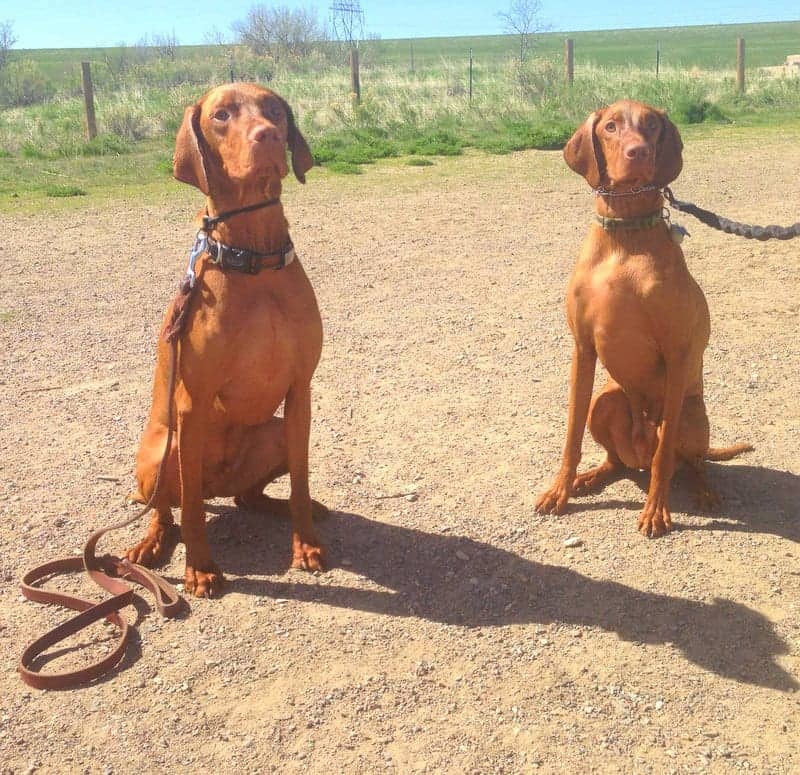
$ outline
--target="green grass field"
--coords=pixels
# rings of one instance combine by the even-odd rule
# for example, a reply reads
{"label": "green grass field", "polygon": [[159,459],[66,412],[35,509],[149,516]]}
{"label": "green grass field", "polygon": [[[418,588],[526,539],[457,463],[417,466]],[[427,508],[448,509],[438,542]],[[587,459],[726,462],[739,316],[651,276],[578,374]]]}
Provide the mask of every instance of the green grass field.
{"label": "green grass field", "polygon": [[[535,54],[548,58],[562,56],[564,41],[567,37],[574,39],[576,66],[624,67],[655,68],[656,48],[660,47],[662,65],[689,69],[693,67],[710,70],[735,68],[737,37],[746,38],[747,66],[758,67],[781,65],[788,54],[800,53],[800,21],[768,23],[574,32],[553,32],[540,34],[536,39]],[[368,53],[366,59],[368,66],[410,69],[412,54],[415,68],[437,67],[442,59],[466,61],[470,47],[477,66],[506,59],[516,53],[518,43],[515,36],[492,35],[490,36],[372,40],[363,44]],[[76,73],[81,61],[102,62],[107,57],[119,56],[120,48],[96,49],[48,49],[20,51],[14,56],[35,59],[53,79]],[[178,48],[178,58],[190,62],[220,55],[220,46],[183,46]],[[227,48],[221,56],[227,58]]]}
{"label": "green grass field", "polygon": [[[499,154],[529,148],[560,148],[583,117],[597,106],[626,96],[664,107],[681,127],[731,124],[741,126],[800,125],[800,78],[766,72],[760,68],[780,65],[790,53],[800,53],[800,22],[551,34],[538,35],[534,55],[524,64],[516,60],[516,36],[369,41],[362,44],[361,104],[353,104],[343,52],[286,67],[254,56],[241,47],[199,46],[177,48],[175,60],[157,57],[155,51],[133,46],[104,49],[18,50],[0,75],[0,203],[79,197],[89,200],[99,187],[122,193],[144,175],[169,180],[172,141],[185,108],[211,86],[229,80],[232,66],[235,79],[266,82],[290,101],[318,162],[339,173],[357,173],[376,160],[406,157],[423,166],[435,157],[458,155],[468,148]],[[80,61],[91,61],[100,136],[87,144],[80,87]],[[744,93],[737,91],[734,72],[736,39],[746,38],[747,87]],[[575,84],[564,83],[563,45],[568,34],[575,42]],[[467,51],[472,48],[474,62],[472,99],[468,96]],[[656,44],[661,51],[661,71],[655,78]]]}

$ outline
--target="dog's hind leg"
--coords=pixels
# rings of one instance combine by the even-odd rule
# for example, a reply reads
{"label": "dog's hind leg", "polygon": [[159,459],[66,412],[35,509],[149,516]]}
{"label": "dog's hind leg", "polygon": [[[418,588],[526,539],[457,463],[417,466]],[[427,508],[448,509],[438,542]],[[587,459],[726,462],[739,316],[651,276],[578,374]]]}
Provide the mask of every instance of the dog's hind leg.
{"label": "dog's hind leg", "polygon": [[[247,441],[246,463],[247,473],[240,478],[244,481],[251,481],[255,476],[255,483],[235,487],[234,501],[239,508],[290,518],[289,502],[285,499],[274,498],[264,494],[264,489],[273,481],[289,473],[288,458],[284,420],[278,417],[274,417],[266,423],[254,429]],[[316,501],[312,501],[312,513],[315,518],[320,518],[328,515],[328,508]]]}

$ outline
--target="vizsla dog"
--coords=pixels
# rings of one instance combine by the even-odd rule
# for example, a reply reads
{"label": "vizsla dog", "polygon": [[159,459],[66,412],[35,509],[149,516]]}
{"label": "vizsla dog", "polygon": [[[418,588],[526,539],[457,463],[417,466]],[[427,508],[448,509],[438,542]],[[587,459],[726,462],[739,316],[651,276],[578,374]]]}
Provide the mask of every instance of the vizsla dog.
{"label": "vizsla dog", "polygon": [[[650,487],[639,521],[639,531],[650,538],[662,535],[672,527],[667,494],[677,460],[685,461],[693,473],[701,507],[710,508],[718,501],[706,478],[704,460],[725,460],[752,448],[746,443],[722,449],[709,449],[709,426],[703,396],[703,356],[710,334],[709,312],[704,295],[688,270],[676,234],[662,215],[662,189],[676,178],[682,167],[682,142],[677,129],[661,111],[637,102],[622,101],[592,113],[564,147],[564,158],[571,169],[584,177],[596,192],[596,219],[584,243],[567,289],[567,318],[574,340],[570,385],[567,437],[560,471],[551,487],[537,500],[538,512],[562,514],[571,495],[596,491],[628,469],[651,469]],[[576,477],[586,419],[592,435],[607,452],[605,463]],[[605,387],[591,400],[597,357],[610,374]]]}
{"label": "vizsla dog", "polygon": [[[275,93],[254,84],[233,84],[215,88],[187,110],[176,140],[174,176],[206,194],[206,215],[224,218],[208,229],[209,241],[197,264],[197,287],[189,303],[187,321],[179,346],[179,365],[174,401],[176,433],[168,458],[165,482],[159,483],[152,519],[144,539],[126,552],[129,560],[151,565],[168,552],[173,523],[171,508],[181,506],[181,536],[186,548],[185,589],[199,597],[216,595],[224,579],[212,556],[206,534],[204,498],[233,496],[239,506],[272,511],[276,504],[262,492],[267,483],[288,472],[291,486],[289,505],[293,528],[293,567],[321,570],[324,554],[314,530],[308,482],[308,456],[310,421],[310,382],[322,350],[322,325],[314,293],[292,246],[280,198],[283,177],[288,174],[287,147],[296,178],[302,182],[314,162],[287,103]],[[138,501],[150,499],[167,437],[169,347],[162,341],[159,345],[150,416],[137,454]],[[284,402],[283,418],[274,416]]]}

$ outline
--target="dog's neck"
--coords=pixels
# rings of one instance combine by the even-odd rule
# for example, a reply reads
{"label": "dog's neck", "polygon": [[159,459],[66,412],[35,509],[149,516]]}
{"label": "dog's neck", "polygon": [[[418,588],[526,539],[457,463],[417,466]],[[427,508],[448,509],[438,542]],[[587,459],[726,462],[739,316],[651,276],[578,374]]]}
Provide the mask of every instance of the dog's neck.
{"label": "dog's neck", "polygon": [[223,194],[213,193],[207,197],[205,214],[213,216],[270,200],[275,200],[265,207],[233,215],[214,226],[210,235],[219,242],[238,248],[267,254],[276,252],[284,248],[289,239],[289,228],[280,199],[280,184],[276,192],[272,186],[265,192]]}
{"label": "dog's neck", "polygon": [[659,189],[629,194],[621,187],[620,190],[604,193],[597,193],[595,197],[595,208],[598,215],[607,217],[624,219],[642,217],[659,211],[663,207],[664,199]]}

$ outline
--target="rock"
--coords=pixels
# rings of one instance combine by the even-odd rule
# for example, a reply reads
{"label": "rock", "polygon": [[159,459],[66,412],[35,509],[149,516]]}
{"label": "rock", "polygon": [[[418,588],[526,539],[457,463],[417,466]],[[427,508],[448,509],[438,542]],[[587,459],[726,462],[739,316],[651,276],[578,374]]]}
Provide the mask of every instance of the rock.
{"label": "rock", "polygon": [[574,548],[579,547],[583,545],[583,540],[577,537],[570,537],[563,541],[563,546],[566,548]]}

